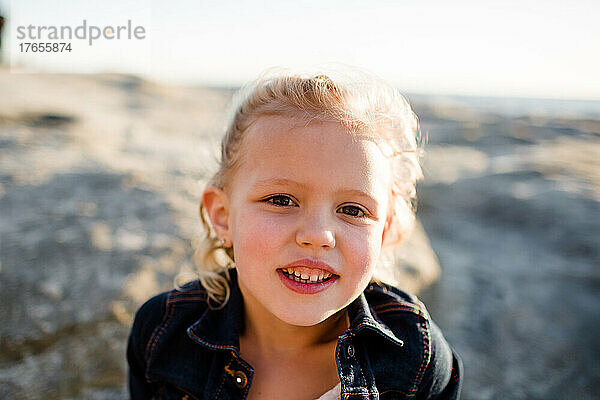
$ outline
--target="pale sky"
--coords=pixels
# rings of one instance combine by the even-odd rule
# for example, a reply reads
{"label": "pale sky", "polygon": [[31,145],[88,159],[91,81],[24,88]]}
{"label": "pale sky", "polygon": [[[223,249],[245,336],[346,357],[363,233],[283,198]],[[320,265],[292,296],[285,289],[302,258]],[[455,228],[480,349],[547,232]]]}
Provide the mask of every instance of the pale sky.
{"label": "pale sky", "polygon": [[[493,96],[600,99],[600,2],[596,0],[548,1],[517,0],[494,1],[355,1],[201,1],[63,0],[0,0],[0,7],[8,18],[8,25],[4,36],[10,49],[8,59],[13,67],[22,66],[46,71],[89,72],[111,71],[133,73],[164,82],[183,84],[239,85],[255,77],[261,71],[270,66],[301,67],[333,62],[339,62],[366,68],[408,92],[419,93]],[[16,32],[18,25],[62,25],[79,26],[85,18],[88,25],[106,26],[125,25],[128,20],[145,28],[146,38],[142,40],[98,40],[90,47],[85,40],[72,40],[72,53],[44,54],[20,53]]]}

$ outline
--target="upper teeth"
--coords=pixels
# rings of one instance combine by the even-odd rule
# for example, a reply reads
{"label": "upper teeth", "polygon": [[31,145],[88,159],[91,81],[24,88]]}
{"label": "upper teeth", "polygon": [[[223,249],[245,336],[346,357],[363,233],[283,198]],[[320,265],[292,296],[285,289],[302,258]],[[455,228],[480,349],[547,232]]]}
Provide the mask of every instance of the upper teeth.
{"label": "upper teeth", "polygon": [[332,274],[327,272],[315,270],[311,271],[311,273],[304,272],[300,272],[291,268],[282,268],[282,270],[290,275],[292,275],[296,278],[295,280],[301,281],[319,282],[332,276]]}

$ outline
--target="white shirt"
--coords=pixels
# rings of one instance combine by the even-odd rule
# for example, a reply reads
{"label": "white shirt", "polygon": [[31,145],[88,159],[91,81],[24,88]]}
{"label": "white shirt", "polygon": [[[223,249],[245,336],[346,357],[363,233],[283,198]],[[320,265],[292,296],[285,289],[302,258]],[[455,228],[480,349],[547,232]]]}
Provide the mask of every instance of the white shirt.
{"label": "white shirt", "polygon": [[341,383],[338,383],[336,386],[322,395],[317,399],[315,400],[339,400],[341,397]]}

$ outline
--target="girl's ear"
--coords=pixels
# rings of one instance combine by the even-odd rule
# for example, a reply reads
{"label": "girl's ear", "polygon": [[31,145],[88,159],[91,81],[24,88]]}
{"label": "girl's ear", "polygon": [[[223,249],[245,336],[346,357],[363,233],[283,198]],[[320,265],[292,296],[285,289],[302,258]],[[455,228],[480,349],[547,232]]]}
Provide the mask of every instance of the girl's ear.
{"label": "girl's ear", "polygon": [[390,232],[392,226],[393,218],[393,213],[388,213],[388,217],[387,215],[382,235],[382,246],[384,246],[389,243],[387,242],[390,240],[390,236],[392,236],[392,232]]}
{"label": "girl's ear", "polygon": [[386,219],[382,235],[382,247],[398,245],[408,237],[414,224],[414,216],[407,210],[401,210],[405,212],[400,214],[396,208],[395,210],[388,215]]}
{"label": "girl's ear", "polygon": [[229,242],[231,242],[229,223],[229,209],[228,198],[226,194],[223,190],[213,186],[211,186],[205,190],[202,196],[202,204],[210,220],[212,226],[216,234],[219,238],[224,239]]}

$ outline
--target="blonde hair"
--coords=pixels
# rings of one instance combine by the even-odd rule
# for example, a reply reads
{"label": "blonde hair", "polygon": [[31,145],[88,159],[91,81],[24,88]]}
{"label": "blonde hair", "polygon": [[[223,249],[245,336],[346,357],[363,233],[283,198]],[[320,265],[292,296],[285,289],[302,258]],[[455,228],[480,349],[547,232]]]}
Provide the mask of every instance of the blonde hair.
{"label": "blonde hair", "polygon": [[[287,70],[278,69],[268,71],[240,91],[235,99],[231,117],[221,144],[221,155],[218,170],[207,185],[223,189],[232,173],[239,167],[241,147],[245,132],[251,124],[261,116],[274,115],[303,118],[309,121],[335,121],[340,123],[352,133],[367,136],[378,144],[383,152],[392,162],[393,177],[391,209],[393,221],[386,235],[386,245],[396,244],[409,233],[414,223],[414,214],[416,201],[415,188],[416,181],[422,176],[419,160],[419,138],[418,121],[409,104],[398,91],[377,78],[356,70],[313,75],[294,73]],[[198,270],[200,282],[206,290],[211,301],[221,307],[226,303],[229,297],[229,277],[228,270],[234,266],[233,247],[225,248],[216,235],[204,208],[200,203],[200,215],[206,235],[195,251],[194,258]]]}

